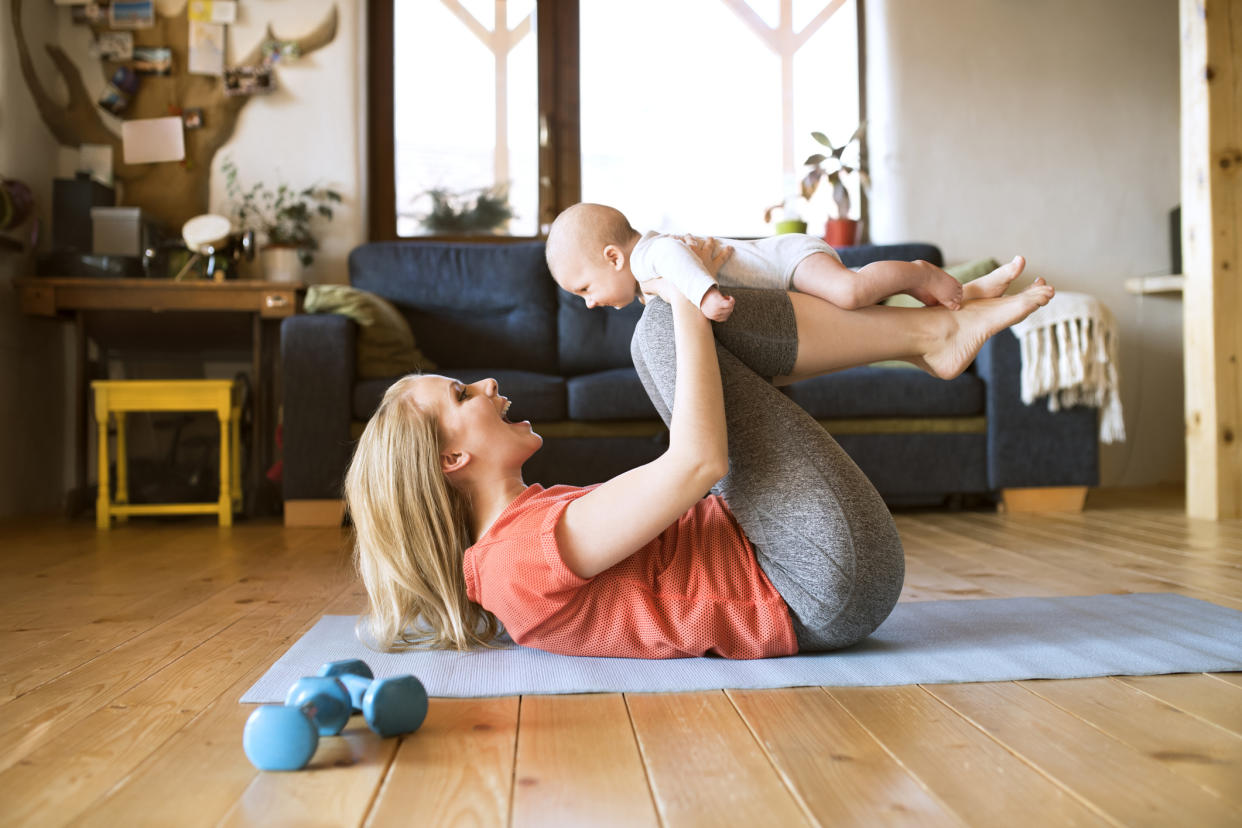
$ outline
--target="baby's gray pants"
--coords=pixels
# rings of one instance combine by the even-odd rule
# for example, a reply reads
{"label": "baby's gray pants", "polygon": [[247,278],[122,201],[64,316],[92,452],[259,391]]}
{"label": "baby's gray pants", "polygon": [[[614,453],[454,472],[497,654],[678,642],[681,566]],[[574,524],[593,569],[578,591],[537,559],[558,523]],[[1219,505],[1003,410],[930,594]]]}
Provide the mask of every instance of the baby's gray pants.
{"label": "baby's gray pants", "polygon": [[[833,438],[811,417],[771,384],[771,378],[791,373],[797,353],[797,330],[792,304],[784,291],[730,288],[737,302],[728,321],[713,324],[722,378],[728,436],[729,472],[711,490],[723,498],[755,548],[758,563],[788,605],[800,651],[826,651],[854,644],[875,630],[896,604],[904,579],[904,554],[896,527],[878,492]],[[671,307],[655,298],[647,304],[630,344],[633,361],[646,391],[666,424],[670,423],[676,378],[675,342]]]}

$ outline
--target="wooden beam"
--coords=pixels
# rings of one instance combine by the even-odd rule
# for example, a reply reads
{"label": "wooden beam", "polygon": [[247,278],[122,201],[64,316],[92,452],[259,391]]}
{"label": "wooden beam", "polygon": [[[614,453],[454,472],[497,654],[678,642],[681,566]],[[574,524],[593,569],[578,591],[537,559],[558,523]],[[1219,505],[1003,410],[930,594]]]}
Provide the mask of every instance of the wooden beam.
{"label": "wooden beam", "polygon": [[1181,164],[1182,244],[1185,280],[1184,321],[1187,511],[1190,516],[1214,520],[1242,517],[1242,327],[1237,321],[1242,315],[1242,133],[1242,64],[1234,44],[1242,44],[1242,5],[1234,0],[1180,0],[1181,68]]}

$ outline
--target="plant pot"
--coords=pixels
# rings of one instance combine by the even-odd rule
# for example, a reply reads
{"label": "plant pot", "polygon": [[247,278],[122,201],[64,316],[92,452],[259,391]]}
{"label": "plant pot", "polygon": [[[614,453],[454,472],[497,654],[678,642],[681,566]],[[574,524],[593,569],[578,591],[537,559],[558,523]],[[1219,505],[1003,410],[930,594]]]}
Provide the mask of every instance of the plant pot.
{"label": "plant pot", "polygon": [[264,279],[269,281],[289,283],[297,283],[303,280],[303,266],[300,259],[300,251],[297,247],[277,246],[268,246],[263,248],[261,255],[263,274]]}
{"label": "plant pot", "polygon": [[859,221],[852,219],[844,219],[834,218],[827,221],[823,239],[831,246],[835,248],[857,245]]}
{"label": "plant pot", "polygon": [[782,220],[776,222],[775,229],[777,234],[797,233],[805,233],[807,229],[807,225],[805,221],[797,220]]}

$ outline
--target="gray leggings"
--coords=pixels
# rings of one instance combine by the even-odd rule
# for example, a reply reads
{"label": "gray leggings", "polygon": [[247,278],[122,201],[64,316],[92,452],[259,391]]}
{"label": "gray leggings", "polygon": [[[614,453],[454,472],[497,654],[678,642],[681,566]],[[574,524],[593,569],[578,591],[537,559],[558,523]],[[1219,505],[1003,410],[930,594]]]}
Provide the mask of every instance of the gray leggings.
{"label": "gray leggings", "polygon": [[[814,419],[772,385],[770,378],[791,373],[797,353],[797,330],[792,304],[784,291],[730,288],[737,302],[728,322],[714,324],[723,387],[728,436],[729,472],[711,491],[723,497],[756,550],[758,563],[789,607],[800,651],[825,651],[855,644],[876,629],[896,604],[904,579],[904,552],[892,517],[873,485],[833,439]],[[650,300],[637,326],[631,344],[632,357],[643,387],[666,423],[670,423],[676,377],[675,344],[671,307],[659,299]]]}

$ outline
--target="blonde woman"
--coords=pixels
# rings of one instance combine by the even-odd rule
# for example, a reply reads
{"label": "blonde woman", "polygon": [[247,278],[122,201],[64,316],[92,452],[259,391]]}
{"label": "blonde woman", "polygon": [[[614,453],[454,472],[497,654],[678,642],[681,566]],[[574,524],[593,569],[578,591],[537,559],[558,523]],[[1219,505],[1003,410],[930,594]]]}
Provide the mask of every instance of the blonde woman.
{"label": "blonde woman", "polygon": [[[632,357],[646,391],[669,428],[669,447],[659,458],[598,485],[585,487],[526,485],[521,466],[543,443],[528,423],[507,420],[509,402],[492,379],[466,384],[438,375],[405,376],[389,389],[360,440],[346,479],[346,497],[356,534],[356,562],[371,602],[360,635],[380,650],[417,646],[468,649],[496,644],[501,627],[516,643],[562,654],[655,658],[715,655],[731,658],[757,658],[845,647],[866,637],[889,615],[903,586],[904,554],[892,517],[869,480],[816,422],[773,386],[882,359],[906,359],[946,379],[963,371],[988,337],[1028,315],[1053,296],[1042,280],[1017,295],[966,302],[959,311],[878,307],[849,311],[795,292],[733,289],[734,313],[715,326],[676,290],[658,280],[631,342]],[[721,259],[709,251],[701,255],[717,269]]]}

